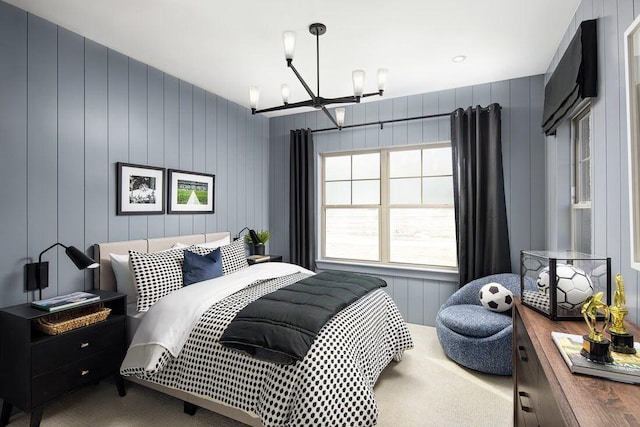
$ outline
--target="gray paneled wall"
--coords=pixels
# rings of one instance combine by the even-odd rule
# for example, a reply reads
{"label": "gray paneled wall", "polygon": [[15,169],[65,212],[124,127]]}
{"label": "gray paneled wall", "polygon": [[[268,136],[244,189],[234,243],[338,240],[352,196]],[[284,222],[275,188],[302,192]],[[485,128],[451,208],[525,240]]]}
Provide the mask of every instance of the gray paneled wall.
{"label": "gray paneled wall", "polygon": [[[505,185],[513,270],[519,272],[519,250],[524,249],[544,249],[545,223],[545,198],[544,187],[545,165],[545,146],[540,126],[542,114],[543,75],[393,99],[389,99],[346,107],[345,123],[352,124],[450,112],[459,107],[464,108],[473,105],[486,105],[496,102],[502,106],[502,130]],[[289,198],[289,130],[299,128],[319,129],[329,127],[330,123],[322,112],[310,112],[270,119],[270,199],[269,208],[270,228],[274,233],[271,244],[272,253],[288,254]],[[440,141],[448,141],[450,137],[450,121],[448,117],[386,124],[382,130],[375,126],[318,133],[314,134],[315,153]],[[457,274],[417,273],[401,270],[339,266],[378,275],[389,282],[388,290],[409,322],[433,325],[438,308],[457,288]],[[320,268],[337,268],[329,263],[319,263]]]}
{"label": "gray paneled wall", "polygon": [[[93,243],[228,230],[234,234],[247,225],[256,228],[267,228],[269,129],[268,118],[251,115],[249,110],[107,48],[10,5],[0,1],[0,182],[0,295],[0,307],[33,300],[34,294],[24,292],[23,266],[38,256],[41,251],[57,241],[88,250]],[[116,216],[116,165],[118,161],[144,164],[216,174],[215,215],[193,215]],[[52,250],[43,257],[50,262],[50,286],[42,293],[46,297],[91,288],[91,275],[77,270],[61,250]]]}
{"label": "gray paneled wall", "polygon": [[[626,301],[630,312],[629,320],[636,323],[640,320],[640,282],[637,271],[631,269],[630,248],[630,236],[627,129],[626,116],[624,43],[623,36],[626,29],[640,13],[640,0],[583,0],[568,27],[545,76],[548,80],[582,20],[598,18],[598,64],[599,80],[598,97],[592,101],[592,194],[594,254],[611,257],[613,274],[620,272],[625,280]],[[548,246],[552,249],[563,249],[570,246],[570,126],[568,122],[558,129],[557,137],[546,137],[548,172],[546,185],[549,190],[547,220],[549,225]]]}

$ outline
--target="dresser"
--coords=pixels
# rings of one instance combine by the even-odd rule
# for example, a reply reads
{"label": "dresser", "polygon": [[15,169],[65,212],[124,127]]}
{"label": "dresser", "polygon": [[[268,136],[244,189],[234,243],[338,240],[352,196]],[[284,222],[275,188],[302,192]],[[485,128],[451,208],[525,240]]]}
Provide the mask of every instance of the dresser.
{"label": "dresser", "polygon": [[52,313],[23,304],[0,309],[0,393],[0,397],[3,401],[0,426],[7,425],[13,406],[31,414],[31,427],[39,425],[46,404],[70,391],[89,383],[94,383],[107,376],[114,375],[117,389],[121,397],[125,394],[124,383],[118,372],[126,350],[126,295],[113,292],[95,290],[91,292],[100,296],[99,300],[84,304],[81,307],[101,304],[111,309],[110,315],[104,321],[56,335],[48,335],[35,328],[35,321]]}
{"label": "dresser", "polygon": [[[574,334],[584,334],[587,330],[587,325],[581,321],[552,321],[529,308],[523,306],[517,298],[513,310],[513,332],[514,426],[521,426],[640,426],[640,385],[625,384],[591,376],[572,374],[560,354],[551,337],[551,332],[556,331]],[[627,328],[635,337],[636,341],[640,340],[640,329],[627,323]]]}

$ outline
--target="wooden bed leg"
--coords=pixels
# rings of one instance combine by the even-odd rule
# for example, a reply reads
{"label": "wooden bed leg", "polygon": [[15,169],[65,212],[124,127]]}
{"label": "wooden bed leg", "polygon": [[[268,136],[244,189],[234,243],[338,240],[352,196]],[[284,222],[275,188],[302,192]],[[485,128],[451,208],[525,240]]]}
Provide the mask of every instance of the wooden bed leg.
{"label": "wooden bed leg", "polygon": [[192,416],[195,415],[196,411],[198,408],[198,406],[189,402],[185,401],[184,402],[184,413],[185,413]]}

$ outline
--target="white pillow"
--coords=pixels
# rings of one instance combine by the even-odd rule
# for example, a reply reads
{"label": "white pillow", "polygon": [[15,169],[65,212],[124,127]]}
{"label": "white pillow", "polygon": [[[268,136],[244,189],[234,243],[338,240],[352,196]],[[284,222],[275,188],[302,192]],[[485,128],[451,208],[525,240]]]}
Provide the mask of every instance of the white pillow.
{"label": "white pillow", "polygon": [[225,237],[225,238],[196,245],[198,246],[209,249],[216,249],[223,246],[227,245],[231,243],[230,238],[230,236]]}
{"label": "white pillow", "polygon": [[110,253],[109,255],[111,260],[112,267],[116,280],[116,287],[118,292],[127,294],[127,303],[137,302],[138,297],[133,275],[129,263],[129,254],[123,255]]}

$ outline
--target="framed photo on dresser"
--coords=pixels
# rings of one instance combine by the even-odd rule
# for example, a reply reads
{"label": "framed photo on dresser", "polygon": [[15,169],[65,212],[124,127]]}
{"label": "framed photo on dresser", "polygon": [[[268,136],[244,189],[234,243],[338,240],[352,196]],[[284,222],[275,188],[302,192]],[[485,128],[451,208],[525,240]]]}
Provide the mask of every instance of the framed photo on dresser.
{"label": "framed photo on dresser", "polygon": [[185,214],[208,213],[214,213],[214,199],[215,175],[211,174],[191,172],[173,169],[168,169],[168,197],[167,212],[170,214]]}
{"label": "framed photo on dresser", "polygon": [[141,215],[164,214],[165,174],[165,168],[118,162],[117,164],[117,185],[116,190],[117,194],[116,215]]}

